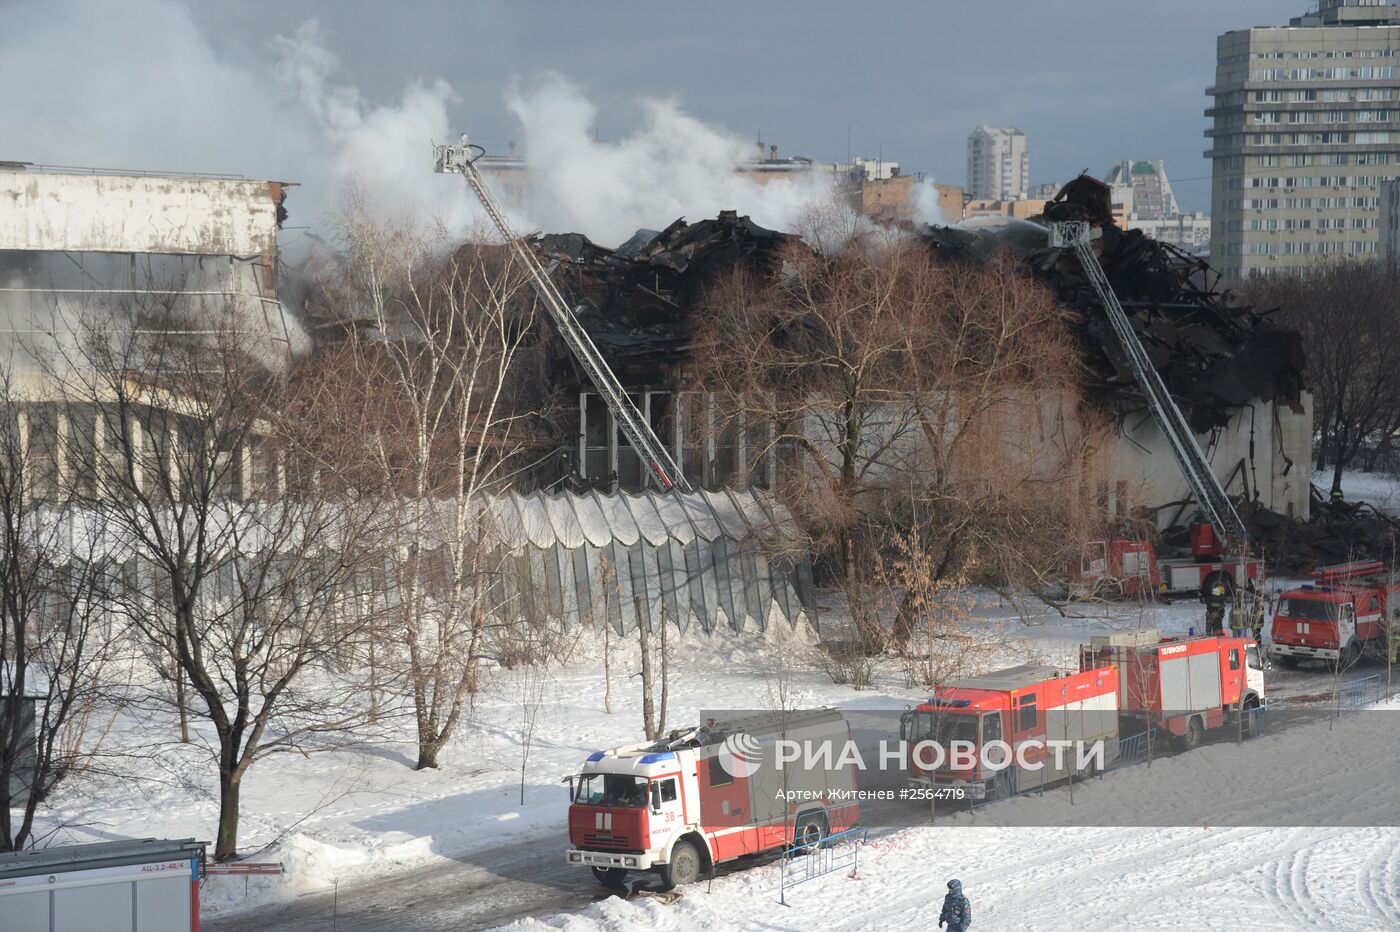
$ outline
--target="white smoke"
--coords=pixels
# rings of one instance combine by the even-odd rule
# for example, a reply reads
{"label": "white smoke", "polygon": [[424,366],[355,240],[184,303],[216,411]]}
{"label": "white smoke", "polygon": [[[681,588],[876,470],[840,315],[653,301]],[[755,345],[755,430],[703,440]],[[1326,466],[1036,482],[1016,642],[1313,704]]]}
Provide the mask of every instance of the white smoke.
{"label": "white smoke", "polygon": [[[409,80],[390,102],[369,99],[348,79],[324,32],[313,20],[285,33],[255,40],[250,55],[222,51],[203,33],[187,5],[171,0],[128,0],[116,17],[98,0],[33,0],[8,7],[0,34],[0,86],[24,91],[0,95],[0,126],[5,127],[3,159],[148,170],[221,172],[296,182],[287,201],[291,226],[329,227],[347,183],[359,183],[375,207],[426,222],[443,219],[458,234],[481,215],[464,183],[432,172],[430,143],[454,140],[464,127],[454,124],[453,107],[460,99],[476,110],[499,102],[478,100],[469,86],[455,88],[442,79]],[[597,111],[577,85],[557,73],[515,83],[504,103],[520,124],[520,140],[530,165],[532,194],[512,212],[521,230],[580,231],[601,243],[616,245],[641,227],[658,228],[683,215],[694,221],[732,208],[767,226],[792,230],[809,204],[830,196],[832,175],[820,170],[802,173],[799,180],[762,183],[735,171],[735,164],[755,158],[754,144],[686,114],[674,99],[639,99],[637,129],[617,141],[597,141],[594,126]]]}
{"label": "white smoke", "polygon": [[915,224],[947,225],[948,221],[940,206],[938,192],[931,180],[924,180],[914,184],[911,188],[909,196],[909,204]]}
{"label": "white smoke", "polygon": [[302,125],[308,129],[312,147],[326,162],[315,170],[328,173],[340,188],[353,183],[369,193],[369,203],[421,221],[433,219],[458,227],[471,216],[465,186],[457,179],[445,178],[432,172],[430,143],[454,137],[447,107],[457,98],[451,86],[444,80],[412,81],[404,87],[396,104],[375,106],[366,101],[356,87],[334,81],[341,63],[328,47],[318,22],[305,21],[290,37],[278,35],[270,43],[278,56],[277,75],[285,87],[291,89],[307,113]]}
{"label": "white smoke", "polygon": [[599,142],[593,133],[597,111],[578,86],[562,75],[548,74],[526,86],[514,85],[507,94],[507,107],[522,125],[524,154],[531,170],[531,191],[522,205],[534,225],[546,230],[577,230],[606,245],[619,244],[640,228],[657,229],[684,215],[693,221],[733,208],[764,226],[793,230],[813,204],[832,197],[832,176],[818,169],[764,182],[736,171],[736,165],[755,159],[755,145],[686,114],[674,99],[643,98],[637,102],[642,119],[634,132],[617,142]]}

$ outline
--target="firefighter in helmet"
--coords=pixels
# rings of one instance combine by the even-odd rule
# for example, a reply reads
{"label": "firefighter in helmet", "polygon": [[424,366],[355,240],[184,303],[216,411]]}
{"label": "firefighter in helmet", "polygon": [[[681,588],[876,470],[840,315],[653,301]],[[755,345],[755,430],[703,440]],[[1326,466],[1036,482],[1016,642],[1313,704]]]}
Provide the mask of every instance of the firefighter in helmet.
{"label": "firefighter in helmet", "polygon": [[971,910],[969,901],[962,893],[962,886],[959,880],[954,879],[947,882],[948,890],[938,922],[940,927],[947,923],[947,932],[967,932],[971,922]]}
{"label": "firefighter in helmet", "polygon": [[1262,644],[1262,636],[1267,614],[1267,601],[1264,595],[1254,586],[1254,580],[1247,580],[1246,590],[1249,598],[1250,635],[1257,644]]}
{"label": "firefighter in helmet", "polygon": [[1217,575],[1208,582],[1205,594],[1207,634],[1218,634],[1223,632],[1225,613],[1229,595],[1224,575]]}

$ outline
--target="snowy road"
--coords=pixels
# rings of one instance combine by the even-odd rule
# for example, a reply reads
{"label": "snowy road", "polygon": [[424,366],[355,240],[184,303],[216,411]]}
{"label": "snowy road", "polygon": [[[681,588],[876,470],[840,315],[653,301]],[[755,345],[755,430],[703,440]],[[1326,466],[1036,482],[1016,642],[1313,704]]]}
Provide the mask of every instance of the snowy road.
{"label": "snowy road", "polygon": [[206,919],[202,927],[210,932],[301,932],[335,928],[339,932],[379,932],[388,928],[405,932],[431,932],[485,928],[525,917],[579,910],[608,895],[587,872],[563,863],[561,854],[566,842],[557,836],[483,850],[456,860],[448,860],[367,883],[343,887],[337,898],[331,893],[310,894],[288,902],[220,919]]}

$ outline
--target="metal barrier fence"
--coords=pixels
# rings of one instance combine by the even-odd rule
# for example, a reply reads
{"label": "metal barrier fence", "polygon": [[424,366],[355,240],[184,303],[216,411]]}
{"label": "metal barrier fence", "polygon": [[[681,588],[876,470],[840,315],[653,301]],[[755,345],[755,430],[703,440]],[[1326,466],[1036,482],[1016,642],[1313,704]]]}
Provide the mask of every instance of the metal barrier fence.
{"label": "metal barrier fence", "polygon": [[803,883],[848,867],[855,873],[858,868],[859,849],[868,839],[868,829],[857,827],[828,835],[818,840],[794,844],[783,853],[780,868],[780,904],[786,905],[786,894],[789,889]]}
{"label": "metal barrier fence", "polygon": [[1150,726],[1147,730],[1119,741],[1119,755],[1115,767],[1129,766],[1150,760],[1159,740],[1158,729]]}
{"label": "metal barrier fence", "polygon": [[1244,739],[1256,738],[1267,734],[1274,730],[1288,706],[1285,701],[1271,701],[1266,699],[1259,706],[1241,710],[1240,737]]}
{"label": "metal barrier fence", "polygon": [[1338,712],[1355,710],[1378,703],[1382,700],[1384,693],[1382,678],[1378,673],[1350,680],[1338,686],[1336,696],[1336,708]]}

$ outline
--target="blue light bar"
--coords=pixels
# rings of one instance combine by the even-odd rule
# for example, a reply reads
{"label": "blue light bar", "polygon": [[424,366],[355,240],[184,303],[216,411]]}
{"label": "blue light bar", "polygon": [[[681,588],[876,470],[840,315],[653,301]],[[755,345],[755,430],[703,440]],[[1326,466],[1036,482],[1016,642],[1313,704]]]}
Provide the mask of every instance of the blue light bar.
{"label": "blue light bar", "polygon": [[961,708],[971,707],[972,703],[970,699],[957,699],[932,697],[928,700],[928,704],[942,707]]}
{"label": "blue light bar", "polygon": [[652,764],[674,759],[675,756],[673,752],[661,752],[647,754],[640,758],[639,763],[644,764]]}
{"label": "blue light bar", "polygon": [[589,762],[595,762],[603,759],[605,755],[605,752],[600,750],[593,753],[586,759]]}

